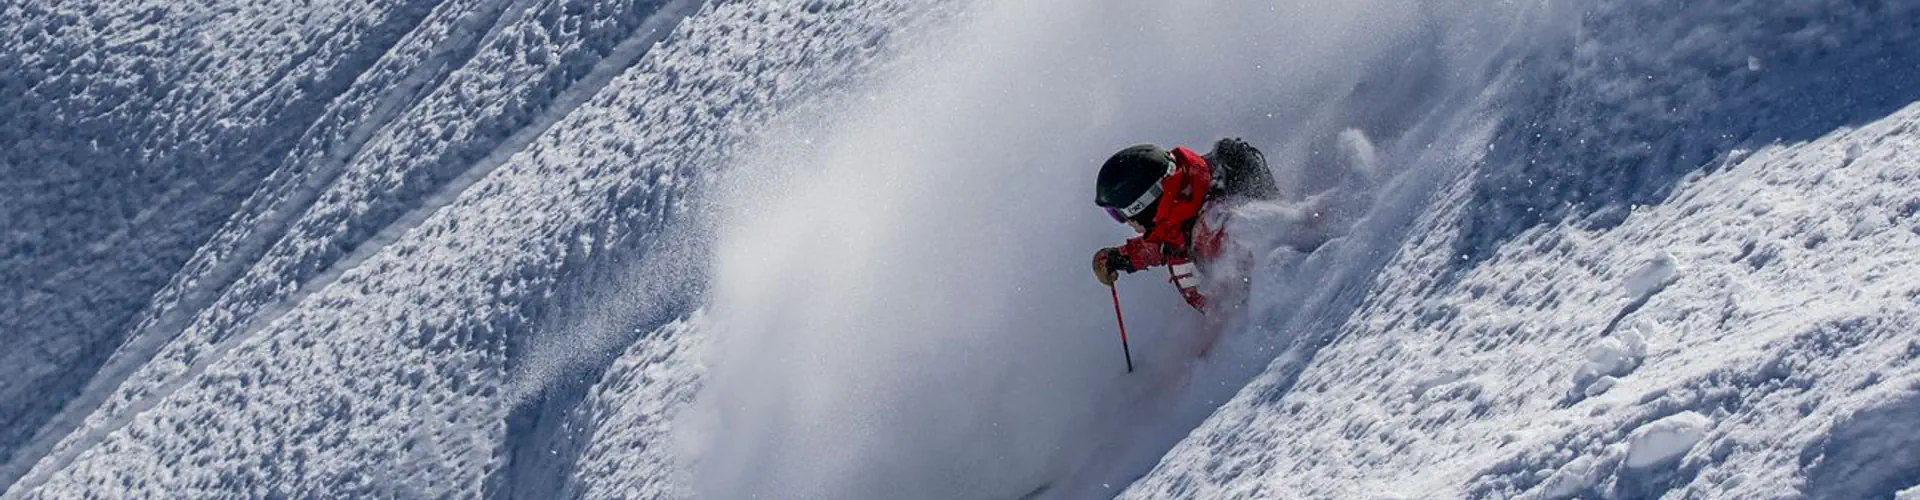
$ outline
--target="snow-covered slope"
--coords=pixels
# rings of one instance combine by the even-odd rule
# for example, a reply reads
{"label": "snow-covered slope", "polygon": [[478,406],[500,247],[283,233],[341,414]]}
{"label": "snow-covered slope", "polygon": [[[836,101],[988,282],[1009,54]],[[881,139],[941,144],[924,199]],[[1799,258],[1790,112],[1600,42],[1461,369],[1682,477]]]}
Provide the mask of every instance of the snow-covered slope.
{"label": "snow-covered slope", "polygon": [[5,462],[97,369],[127,335],[147,301],[260,184],[326,107],[430,11],[430,2],[354,2],[317,8],[306,2],[229,2],[186,4],[156,1],[13,3],[0,8],[0,112],[0,214],[0,326],[15,348],[0,354],[0,462]]}
{"label": "snow-covered slope", "polygon": [[[662,228],[689,213],[687,190],[715,173],[743,134],[797,97],[844,84],[874,58],[891,31],[911,26],[927,8],[887,3],[773,6],[715,5],[674,28],[692,3],[574,4],[539,1],[525,5],[447,5],[415,35],[461,40],[468,46],[388,54],[399,70],[370,73],[367,78],[394,77],[417,92],[397,101],[371,97],[368,108],[340,112],[349,127],[309,148],[313,160],[282,170],[176,280],[175,292],[162,293],[139,338],[120,349],[113,372],[78,400],[76,420],[42,433],[50,444],[15,462],[33,468],[8,493],[67,495],[87,490],[142,497],[221,491],[245,495],[294,494],[476,495],[512,466],[508,415],[555,377],[574,376],[570,370],[517,369],[512,360],[548,341],[597,364],[596,349],[617,351],[633,336],[618,332],[539,332],[537,321],[564,311],[565,283],[584,284],[597,255],[613,252],[632,258],[668,244]],[[645,284],[669,313],[698,272],[683,272]],[[467,67],[438,76],[404,71],[412,56],[442,66],[448,50],[466,54]],[[670,33],[665,50],[638,55]]]}
{"label": "snow-covered slope", "polygon": [[[154,299],[127,343],[101,371],[85,394],[48,425],[30,453],[39,453],[102,404],[101,398],[139,369],[146,383],[164,387],[172,376],[155,374],[148,363],[156,357],[201,356],[192,351],[227,341],[254,322],[268,322],[287,303],[312,290],[296,284],[333,281],[330,276],[363,260],[496,166],[628,64],[691,7],[642,2],[560,15],[553,5],[546,12],[496,3],[443,5],[330,106],[263,185]],[[104,417],[168,389],[149,387],[107,403]],[[598,29],[559,34],[582,20],[598,20]],[[529,43],[545,47],[548,55],[530,59],[521,48]],[[583,70],[611,52],[611,58],[598,76]],[[609,33],[641,32],[622,47]],[[462,119],[448,119],[456,109]]]}
{"label": "snow-covered slope", "polygon": [[1451,250],[1468,190],[1462,185],[1423,220],[1424,232],[1384,270],[1363,304],[1295,378],[1273,371],[1247,387],[1128,493],[1139,498],[1445,497],[1634,498],[1674,495],[1726,498],[1768,498],[1801,494],[1821,498],[1882,498],[1920,483],[1912,420],[1920,415],[1920,289],[1920,197],[1920,105],[1883,120],[1806,143],[1770,146],[1682,183],[1665,203],[1635,209],[1616,227],[1602,231],[1567,222],[1525,231],[1485,262],[1436,285],[1459,257]]}
{"label": "snow-covered slope", "polygon": [[[1918,368],[1919,121],[1920,6],[1906,1],[1301,2],[1264,0],[692,1],[463,0],[371,2],[78,2],[0,6],[0,91],[25,98],[1,101],[0,328],[23,347],[0,353],[0,476],[6,498],[238,496],[714,498],[1485,497],[1886,497],[1919,486]],[[1287,196],[1247,208],[1248,307],[1209,327],[1150,274],[1120,284],[1139,373],[1122,373],[1106,291],[1086,278],[1085,255],[1128,235],[1086,204],[1093,165],[1116,147],[1143,141],[1199,147],[1233,134],[1266,149]],[[1196,330],[1226,331],[1207,358],[1193,360]]]}
{"label": "snow-covered slope", "polygon": [[[1920,470],[1898,450],[1910,440],[1884,423],[1912,413],[1913,372],[1914,292],[1888,276],[1912,264],[1913,108],[1888,115],[1915,100],[1912,24],[1920,13],[1912,3],[1806,4],[1602,2],[1581,13],[1565,46],[1523,55],[1518,80],[1494,106],[1504,126],[1456,175],[1433,183],[1439,196],[1406,231],[1392,229],[1401,211],[1382,203],[1347,243],[1308,258],[1307,267],[1366,270],[1358,275],[1323,272],[1319,284],[1334,290],[1281,300],[1277,312],[1256,318],[1251,333],[1290,339],[1266,371],[1170,453],[1130,494],[1139,497],[1656,497],[1661,496],[1874,498],[1920,483]],[[1871,428],[1883,438],[1857,443],[1850,427]],[[1386,152],[1387,165],[1422,158]]]}

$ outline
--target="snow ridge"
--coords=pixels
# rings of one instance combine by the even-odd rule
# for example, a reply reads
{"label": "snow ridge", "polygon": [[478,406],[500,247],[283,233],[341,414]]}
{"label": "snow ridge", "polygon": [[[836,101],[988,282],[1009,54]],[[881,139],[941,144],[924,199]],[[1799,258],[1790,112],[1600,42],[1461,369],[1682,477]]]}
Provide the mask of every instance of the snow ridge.
{"label": "snow ridge", "polygon": [[1464,222],[1469,230],[1458,242],[1462,268],[1488,257],[1508,238],[1534,225],[1574,216],[1599,229],[1617,224],[1636,206],[1659,203],[1691,172],[1723,163],[1735,154],[1775,143],[1813,140],[1839,127],[1856,126],[1884,117],[1920,97],[1920,34],[1909,28],[1920,22],[1920,5],[1913,2],[1824,0],[1784,3],[1712,0],[1682,4],[1645,0],[1606,0],[1587,5],[1565,29],[1570,34],[1527,62],[1536,73],[1503,104],[1513,114],[1496,145],[1493,160],[1477,174],[1474,206]]}
{"label": "snow ridge", "polygon": [[[484,3],[459,19],[428,18],[390,54],[425,53],[415,58],[391,55],[369,70],[365,79],[337,100],[341,103],[315,122],[302,142],[309,146],[337,127],[347,130],[342,141],[328,146],[322,158],[308,159],[305,151],[297,151],[265,181],[263,187],[243,203],[239,212],[157,294],[127,338],[79,393],[42,427],[17,460],[0,473],[0,483],[8,484],[25,472],[26,464],[37,461],[61,438],[83,423],[85,416],[94,412],[117,386],[150,361],[167,344],[185,330],[191,317],[207,309],[284,234],[295,220],[353,160],[366,143],[432,86],[427,82],[442,79],[477,52],[476,35],[492,36],[513,11],[505,0]],[[462,3],[443,4],[441,12],[461,13]],[[489,25],[483,33],[476,24]],[[417,38],[434,39],[427,45]]]}
{"label": "snow ridge", "polygon": [[[731,144],[793,100],[844,84],[882,50],[892,30],[909,26],[928,9],[889,2],[839,5],[809,4],[768,9],[732,4],[711,8],[675,29],[669,40],[745,39],[722,45],[670,42],[662,45],[527,147],[393,243],[296,303],[283,316],[251,334],[176,390],[88,449],[27,495],[69,496],[88,489],[130,496],[227,492],[240,495],[482,495],[489,479],[514,466],[505,453],[506,390],[516,385],[511,344],[537,322],[558,288],[593,262],[694,211],[686,193],[719,172]],[[775,30],[742,30],[763,21],[782,27]]]}
{"label": "snow ridge", "polygon": [[[436,82],[461,74],[466,80],[498,70],[498,61],[464,69],[475,57],[499,59],[482,48],[519,19],[526,6],[502,1],[472,6],[456,3],[443,5],[443,17],[422,25],[419,32],[431,42],[403,52],[414,57],[375,68],[372,89],[387,89],[377,97],[346,101],[372,107],[335,112],[326,123],[343,123],[345,133],[319,127],[314,135],[338,134],[331,142],[315,137],[310,159],[296,155],[280,173],[292,175],[276,190],[259,192],[253,199],[265,207],[243,213],[228,225],[233,236],[216,239],[175,282],[198,292],[165,292],[156,300],[160,314],[143,321],[142,333],[117,354],[81,399],[70,402],[64,414],[43,430],[39,450],[54,447],[54,437],[65,437],[56,457],[40,464],[55,471],[106,434],[113,432],[219,360],[232,347],[270,323],[308,295],[335,282],[341,273],[358,265],[419,224],[605,86],[698,5],[693,1],[638,5],[654,14],[639,17],[631,36],[606,50],[607,55],[549,103],[540,114],[523,119],[527,124],[426,196],[415,196],[410,208],[372,234],[340,243],[352,249],[323,269],[310,262],[285,263],[289,248],[300,259],[328,258],[301,250],[335,234],[314,234],[314,218],[324,221],[326,207],[313,204],[324,193],[329,201],[343,198],[333,182],[350,166],[357,167],[350,176],[364,170],[363,148],[378,133],[385,142],[409,129],[393,130],[389,123],[438,119],[436,110],[450,99],[472,98],[451,92]],[[201,340],[182,371],[157,387],[145,388],[131,401],[112,401],[119,419],[88,423],[85,434],[68,437],[67,432],[83,424],[78,419],[95,412],[121,381],[151,368],[150,361],[180,333],[162,334],[191,314],[207,315],[211,311],[226,311],[215,319],[232,323],[232,331]],[[20,465],[36,463],[46,450],[21,455]],[[246,280],[229,287],[237,272],[255,266]],[[289,290],[282,283],[290,278],[302,284]],[[221,291],[221,303],[210,303],[213,290]],[[207,329],[205,315],[193,325],[196,329]],[[274,289],[263,295],[258,288],[265,283]],[[378,221],[378,213],[359,218]],[[23,491],[38,482],[30,477]],[[413,68],[404,73],[386,67]],[[526,83],[540,83],[540,78],[526,78]],[[392,149],[382,142],[383,155]]]}
{"label": "snow ridge", "polygon": [[[321,109],[428,13],[424,2],[391,2],[312,9],[303,2],[246,2],[242,5],[118,2],[109,4],[8,5],[1,30],[7,63],[0,80],[10,98],[0,129],[4,190],[5,260],[1,261],[0,318],[9,332],[22,332],[27,348],[7,351],[0,393],[32,390],[35,397],[0,397],[0,459],[20,466],[13,452],[91,376],[119,343],[150,297],[260,181]],[[10,465],[0,473],[9,483],[18,471]]]}

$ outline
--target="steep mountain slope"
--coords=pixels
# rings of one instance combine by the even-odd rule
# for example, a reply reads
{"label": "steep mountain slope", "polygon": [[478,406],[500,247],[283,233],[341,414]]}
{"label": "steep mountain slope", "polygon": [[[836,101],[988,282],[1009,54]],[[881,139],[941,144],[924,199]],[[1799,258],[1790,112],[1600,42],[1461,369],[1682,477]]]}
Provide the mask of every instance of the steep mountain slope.
{"label": "steep mountain slope", "polygon": [[[121,380],[100,379],[85,398],[103,402],[41,454],[15,461],[34,468],[8,492],[67,495],[89,490],[144,496],[222,491],[253,495],[317,493],[478,494],[486,479],[508,467],[506,415],[546,382],[514,378],[571,376],[536,370],[513,371],[545,310],[603,253],[632,253],[667,236],[659,230],[688,213],[687,190],[715,173],[740,135],[793,98],[843,84],[874,56],[890,31],[910,25],[926,9],[887,3],[709,7],[698,21],[670,29],[691,3],[579,6],[544,2],[526,5],[482,5],[477,12],[501,14],[493,27],[467,32],[422,28],[425,36],[465,37],[468,66],[439,78],[397,73],[420,97],[392,103],[407,112],[356,114],[345,141],[366,144],[366,154],[314,145],[311,162],[297,164],[260,193],[177,282],[183,290],[161,296],[161,308],[186,307],[171,321],[157,310],[147,325],[176,321],[184,334],[157,329],[120,350]],[[446,4],[448,23],[471,22],[475,6]],[[670,51],[639,54],[669,32]],[[680,299],[672,282],[661,280],[664,305]],[[630,337],[615,335],[594,341],[616,350]],[[418,55],[438,65],[449,63],[431,49]],[[410,53],[389,54],[403,67]],[[532,152],[509,160],[528,141]]]}
{"label": "steep mountain slope", "polygon": [[[538,9],[495,2],[483,4],[450,3],[442,6],[326,110],[272,176],[154,299],[129,339],[83,393],[41,431],[35,457],[101,406],[109,391],[149,363],[165,345],[176,351],[164,356],[199,356],[178,351],[221,344],[255,321],[270,321],[275,309],[313,290],[288,284],[332,281],[324,275],[348,268],[393,239],[529,141],[628,64],[691,6],[642,2],[563,13],[555,3]],[[142,402],[143,393],[134,393],[109,403],[103,418]],[[609,52],[612,56],[598,76],[587,70]],[[166,385],[165,375],[141,374],[153,384]],[[637,33],[623,46],[617,33]],[[186,342],[168,344],[184,334]],[[579,81],[580,90],[564,91]]]}
{"label": "steep mountain slope", "polygon": [[[1909,410],[1911,362],[1894,354],[1911,342],[1911,293],[1881,280],[1914,259],[1903,192],[1911,182],[1910,109],[1891,114],[1920,96],[1911,84],[1916,40],[1904,26],[1920,20],[1920,6],[1898,2],[1806,5],[1721,2],[1652,6],[1629,2],[1602,2],[1579,14],[1573,37],[1523,58],[1520,82],[1494,102],[1503,124],[1483,152],[1466,155],[1458,178],[1436,178],[1437,200],[1406,233],[1379,233],[1398,213],[1383,204],[1343,251],[1316,253],[1307,266],[1354,269],[1353,249],[1394,259],[1303,302],[1291,302],[1255,322],[1253,332],[1290,340],[1272,365],[1139,484],[1136,496],[1656,497],[1665,495],[1883,497],[1914,483],[1915,468],[1884,446],[1848,443],[1866,426],[1900,444],[1903,433],[1872,423]],[[1879,368],[1854,370],[1854,362],[1890,356]],[[1701,438],[1710,451],[1675,461]],[[1382,161],[1391,164],[1420,157],[1386,151]],[[1804,249],[1796,265],[1776,262]],[[1884,160],[1860,170],[1866,156]]]}
{"label": "steep mountain slope", "polygon": [[17,346],[0,355],[0,462],[6,461],[70,395],[76,392],[124,339],[147,301],[267,177],[325,109],[432,10],[433,2],[363,2],[316,8],[306,2],[232,2],[189,5],[143,2],[14,3],[0,8],[0,91],[10,97],[0,103],[0,214],[0,305],[0,327]]}
{"label": "steep mountain slope", "polygon": [[[28,97],[0,102],[0,210],[13,215],[0,226],[0,327],[24,346],[0,355],[0,479],[6,498],[237,496],[710,498],[1503,497],[1886,497],[1920,483],[1909,423],[1920,409],[1914,275],[1920,233],[1919,158],[1920,3],[1894,1],[1508,2],[1047,0],[912,1],[470,0],[365,4],[251,1],[0,6],[0,90]],[[1086,279],[1086,254],[1130,235],[1087,204],[1093,165],[1120,145],[1147,142],[1203,148],[1220,136],[1244,136],[1265,149],[1286,196],[1244,208],[1245,307],[1207,320],[1184,308],[1153,272],[1120,283],[1138,373],[1122,372],[1107,291]],[[1195,358],[1201,331],[1225,335],[1205,358]]]}
{"label": "steep mountain slope", "polygon": [[1635,209],[1611,230],[1566,223],[1530,229],[1446,287],[1430,284],[1459,259],[1452,249],[1471,190],[1464,181],[1417,226],[1425,228],[1380,275],[1359,309],[1304,368],[1268,371],[1210,419],[1129,492],[1128,497],[1643,498],[1663,496],[1881,498],[1920,484],[1920,463],[1912,459],[1914,404],[1920,386],[1919,285],[1910,277],[1920,259],[1920,199],[1913,190],[1920,162],[1920,105],[1882,120],[1806,143],[1772,146],[1731,160],[1715,173],[1690,177],[1662,204]]}

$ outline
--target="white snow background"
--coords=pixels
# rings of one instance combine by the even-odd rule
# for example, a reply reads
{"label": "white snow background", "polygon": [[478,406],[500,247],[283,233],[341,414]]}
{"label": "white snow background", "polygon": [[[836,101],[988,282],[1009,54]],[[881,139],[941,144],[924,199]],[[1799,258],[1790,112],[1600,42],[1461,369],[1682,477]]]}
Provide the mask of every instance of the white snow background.
{"label": "white snow background", "polygon": [[[182,6],[159,1],[0,5],[1,112],[1,325],[14,345],[0,374],[0,479],[13,497],[1176,498],[1888,498],[1920,489],[1920,340],[1916,336],[1920,141],[1920,6],[1912,2],[1361,2],[1073,0],[713,2],[425,1],[342,4],[265,0]],[[1129,235],[1090,205],[1093,170],[1114,149],[1141,141],[1204,148],[1220,136],[1244,136],[1267,152],[1287,197],[1248,209],[1252,297],[1205,360],[1191,360],[1200,321],[1152,271],[1120,282],[1138,372],[1124,374],[1106,291],[1089,278],[1089,253]]]}

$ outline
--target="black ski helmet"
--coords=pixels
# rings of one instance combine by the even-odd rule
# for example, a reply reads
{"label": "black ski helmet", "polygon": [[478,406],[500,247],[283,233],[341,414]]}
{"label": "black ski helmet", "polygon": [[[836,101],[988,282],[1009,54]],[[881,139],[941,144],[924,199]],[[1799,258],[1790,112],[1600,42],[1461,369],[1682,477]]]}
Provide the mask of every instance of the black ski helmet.
{"label": "black ski helmet", "polygon": [[1173,171],[1174,161],[1169,151],[1150,144],[1142,144],[1126,148],[1112,155],[1101,167],[1096,182],[1096,204],[1115,213],[1119,217],[1146,225],[1151,223],[1160,193],[1160,181]]}

